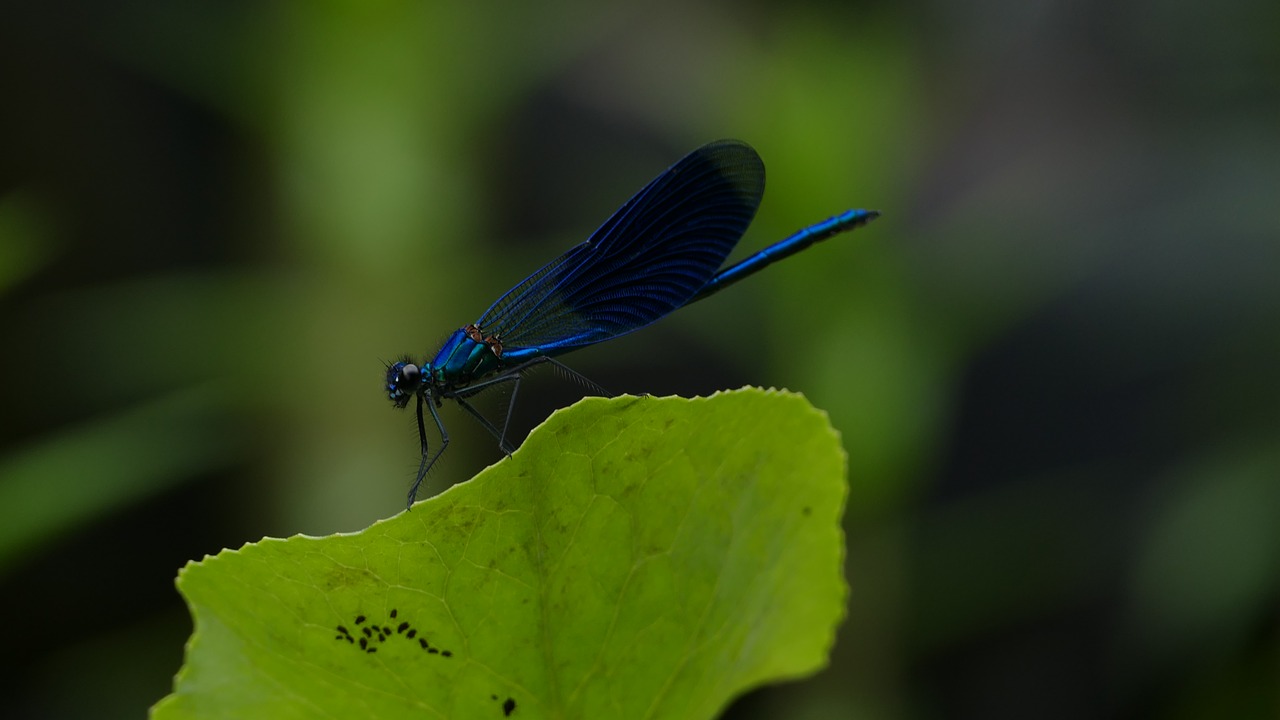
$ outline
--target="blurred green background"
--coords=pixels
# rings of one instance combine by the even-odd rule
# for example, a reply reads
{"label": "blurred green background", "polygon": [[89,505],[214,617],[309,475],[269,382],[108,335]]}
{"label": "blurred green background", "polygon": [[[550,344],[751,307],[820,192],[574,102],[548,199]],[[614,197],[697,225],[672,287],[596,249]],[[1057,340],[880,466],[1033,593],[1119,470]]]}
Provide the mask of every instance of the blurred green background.
{"label": "blurred green background", "polygon": [[[572,366],[615,392],[702,394],[746,384],[794,388],[831,413],[849,452],[849,612],[829,669],[813,679],[748,694],[728,711],[729,718],[1277,718],[1280,706],[1280,4],[1257,2],[728,3],[112,2],[6,3],[0,17],[0,608],[6,627],[0,714],[8,718],[135,718],[168,691],[191,625],[171,581],[183,562],[267,536],[353,531],[398,511],[417,462],[412,414],[392,411],[382,389],[383,361],[408,352],[420,358],[520,278],[585,236],[656,173],[702,142],[732,136],[752,142],[769,166],[769,191],[739,254],[850,207],[878,207],[885,216],[634,335],[572,355]],[[500,458],[493,440],[454,408],[445,408],[454,443],[430,481],[435,492]],[[521,389],[520,433],[581,392],[548,371]]]}

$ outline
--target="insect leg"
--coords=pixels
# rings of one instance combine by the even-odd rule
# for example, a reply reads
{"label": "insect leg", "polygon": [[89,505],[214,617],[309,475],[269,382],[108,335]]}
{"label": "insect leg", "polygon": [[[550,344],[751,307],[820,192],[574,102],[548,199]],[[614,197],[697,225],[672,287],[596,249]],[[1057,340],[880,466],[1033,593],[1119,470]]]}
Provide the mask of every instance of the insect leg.
{"label": "insect leg", "polygon": [[428,459],[429,451],[425,430],[425,424],[422,409],[424,403],[422,395],[418,395],[416,410],[422,457],[417,475],[407,497],[407,506],[411,509],[419,489],[426,475],[447,447],[449,443],[449,435],[442,422],[433,402],[427,401],[426,404],[441,436],[441,443],[439,449]]}

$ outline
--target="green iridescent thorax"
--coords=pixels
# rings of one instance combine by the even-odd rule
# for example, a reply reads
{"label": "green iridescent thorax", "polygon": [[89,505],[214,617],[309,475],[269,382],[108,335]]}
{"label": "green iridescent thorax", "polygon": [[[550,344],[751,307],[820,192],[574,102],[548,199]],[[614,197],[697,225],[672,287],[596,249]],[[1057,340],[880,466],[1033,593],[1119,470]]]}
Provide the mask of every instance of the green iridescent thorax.
{"label": "green iridescent thorax", "polygon": [[432,362],[433,380],[437,383],[449,388],[464,387],[471,383],[494,373],[501,368],[502,364],[500,359],[489,344],[477,341],[468,336],[464,329],[459,329],[453,333],[441,348]]}

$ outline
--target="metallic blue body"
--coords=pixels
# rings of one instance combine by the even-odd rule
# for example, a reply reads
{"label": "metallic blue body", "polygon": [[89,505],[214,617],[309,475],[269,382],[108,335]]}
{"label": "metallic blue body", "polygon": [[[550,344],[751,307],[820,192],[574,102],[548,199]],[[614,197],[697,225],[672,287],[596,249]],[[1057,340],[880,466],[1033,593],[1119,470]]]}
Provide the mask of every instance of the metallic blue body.
{"label": "metallic blue body", "polygon": [[[409,358],[388,366],[386,386],[390,400],[400,408],[416,397],[422,461],[409,498],[410,505],[425,475],[449,441],[436,409],[445,398],[455,400],[497,437],[503,450],[509,453],[505,422],[501,430],[476,411],[466,400],[492,385],[511,382],[513,407],[523,371],[547,361],[577,375],[553,358],[567,352],[635,331],[688,304],[703,299],[748,276],[819,241],[860,226],[880,215],[877,211],[851,210],[802,230],[721,271],[721,266],[753,219],[764,192],[764,165],[752,147],[739,141],[727,140],[708,144],[687,155],[644,187],[586,240],[543,267],[500,297],[475,323],[453,332],[431,361],[418,367]],[[443,439],[435,455],[429,455],[422,406],[427,406]]]}
{"label": "metallic blue body", "polygon": [[461,388],[500,369],[503,365],[487,345],[482,341],[478,342],[469,338],[464,329],[459,329],[449,337],[433,359],[424,369],[432,369],[436,383],[444,383],[453,388]]}
{"label": "metallic blue body", "polygon": [[862,226],[879,216],[879,212],[860,209],[853,209],[803,229],[784,239],[757,252],[719,273],[709,281],[694,296],[689,302],[701,300],[750,275],[772,264],[809,247],[815,243],[846,231]]}

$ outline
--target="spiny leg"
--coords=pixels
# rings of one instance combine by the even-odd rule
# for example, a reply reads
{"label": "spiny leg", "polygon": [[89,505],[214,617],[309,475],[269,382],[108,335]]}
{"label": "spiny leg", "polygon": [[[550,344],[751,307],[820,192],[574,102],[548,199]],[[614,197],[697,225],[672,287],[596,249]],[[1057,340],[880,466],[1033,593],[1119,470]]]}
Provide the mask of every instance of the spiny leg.
{"label": "spiny leg", "polygon": [[505,370],[493,377],[471,385],[464,389],[456,392],[454,396],[470,397],[489,387],[500,383],[513,381],[522,376],[524,372],[544,363],[550,363],[555,366],[571,379],[578,382],[592,391],[606,397],[613,397],[613,393],[554,358],[546,356],[540,356]]}
{"label": "spiny leg", "polygon": [[[540,364],[549,363],[553,364],[568,376],[596,393],[608,397],[613,397],[611,393],[598,384],[551,357],[541,356],[530,360],[508,369],[495,376],[469,386],[450,395],[465,410],[482,424],[499,442],[500,449],[507,455],[511,455],[515,450],[506,439],[519,388],[524,372]],[[507,382],[514,383],[512,394],[501,431],[466,400],[489,388]]]}
{"label": "spiny leg", "polygon": [[407,506],[411,509],[418,491],[428,472],[447,447],[449,443],[449,435],[442,422],[434,405],[429,399],[426,403],[441,436],[441,445],[434,455],[428,459],[429,450],[425,430],[425,424],[422,411],[423,397],[418,395],[416,410],[422,457],[417,475],[407,497]]}
{"label": "spiny leg", "polygon": [[593,391],[604,397],[613,398],[614,394],[593,381],[552,357],[544,357],[531,362],[526,365],[532,365],[534,362],[543,361],[549,362],[554,365],[568,376]]}
{"label": "spiny leg", "polygon": [[513,451],[506,449],[510,447],[506,440],[509,425],[524,372],[542,363],[552,363],[571,379],[575,380],[589,389],[605,397],[613,397],[612,393],[593,381],[552,357],[542,356],[528,361],[503,372],[501,375],[469,388],[463,396],[468,397],[480,390],[502,382],[514,382],[512,394],[508,404],[508,410],[500,433],[493,433],[498,437],[501,449],[509,455]]}
{"label": "spiny leg", "polygon": [[[522,378],[518,373],[514,379],[514,383],[510,400],[499,439],[500,447],[507,445],[506,438],[511,417],[514,410],[516,399]],[[512,454],[508,450],[508,455]]]}
{"label": "spiny leg", "polygon": [[[549,358],[537,358],[513,368],[493,378],[471,386],[458,393],[455,398],[463,408],[473,415],[499,442],[500,449],[509,456],[514,452],[514,448],[507,442],[506,437],[520,383],[523,378],[521,373],[533,365],[549,360]],[[496,385],[507,382],[514,383],[512,393],[503,425],[500,431],[464,399],[477,395],[480,392]]]}
{"label": "spiny leg", "polygon": [[480,422],[493,436],[499,440],[500,449],[508,456],[512,454],[514,450],[505,440],[505,430],[500,432],[497,427],[477,410],[461,396],[456,396],[455,399],[460,406]]}
{"label": "spiny leg", "polygon": [[504,422],[500,439],[500,444],[504,443],[520,386],[524,371],[531,369],[538,364],[551,363],[559,369],[567,376],[600,395],[606,397],[613,397],[612,393],[593,381],[552,357],[543,356],[524,363],[504,373],[503,379],[510,378],[514,380],[514,384],[506,418]]}

